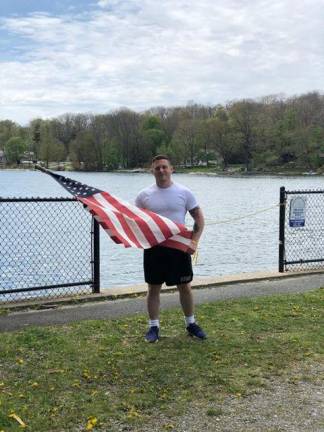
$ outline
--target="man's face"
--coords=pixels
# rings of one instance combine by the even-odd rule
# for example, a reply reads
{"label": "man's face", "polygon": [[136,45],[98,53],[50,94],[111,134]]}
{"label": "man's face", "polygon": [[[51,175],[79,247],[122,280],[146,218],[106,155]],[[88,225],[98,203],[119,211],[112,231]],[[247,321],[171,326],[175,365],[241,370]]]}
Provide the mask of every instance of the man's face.
{"label": "man's face", "polygon": [[157,160],[153,162],[152,167],[152,172],[155,177],[157,184],[169,184],[171,181],[171,175],[173,171],[173,169],[169,161],[165,159],[160,159],[162,160]]}

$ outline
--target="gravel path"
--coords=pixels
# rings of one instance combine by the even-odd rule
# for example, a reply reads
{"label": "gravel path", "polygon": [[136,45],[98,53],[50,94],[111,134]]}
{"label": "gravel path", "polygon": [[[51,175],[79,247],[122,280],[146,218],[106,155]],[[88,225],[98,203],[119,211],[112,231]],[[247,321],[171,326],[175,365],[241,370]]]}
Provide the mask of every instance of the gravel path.
{"label": "gravel path", "polygon": [[266,387],[257,389],[254,394],[244,397],[229,396],[222,402],[215,402],[202,405],[196,403],[188,409],[186,413],[180,417],[171,419],[161,416],[141,427],[140,432],[160,432],[166,430],[180,432],[298,432],[324,432],[324,363],[313,363],[298,367],[283,376],[270,379]]}

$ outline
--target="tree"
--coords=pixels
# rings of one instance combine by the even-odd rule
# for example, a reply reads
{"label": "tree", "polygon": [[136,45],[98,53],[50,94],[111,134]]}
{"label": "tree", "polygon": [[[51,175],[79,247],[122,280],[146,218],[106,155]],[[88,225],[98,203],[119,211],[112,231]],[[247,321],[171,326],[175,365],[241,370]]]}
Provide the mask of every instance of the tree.
{"label": "tree", "polygon": [[156,116],[151,115],[147,116],[144,116],[142,123],[141,130],[141,140],[142,144],[140,150],[142,154],[141,161],[142,163],[152,158],[153,155],[157,154],[157,149],[160,148],[167,143],[166,132],[162,129],[160,117]]}
{"label": "tree", "polygon": [[238,133],[239,140],[242,147],[244,162],[246,170],[251,172],[252,166],[252,156],[256,143],[257,112],[259,105],[255,102],[251,100],[242,100],[242,101],[233,103],[228,107],[231,125],[234,131]]}
{"label": "tree", "polygon": [[63,115],[58,118],[53,120],[52,125],[53,134],[57,140],[61,142],[64,146],[65,152],[65,159],[69,155],[70,151],[70,144],[76,136],[79,130],[77,129],[75,119],[75,115],[68,113]]}
{"label": "tree", "polygon": [[79,169],[83,168],[86,170],[97,170],[97,161],[96,154],[93,150],[95,144],[93,135],[88,129],[83,131],[79,132],[77,136],[70,146],[71,150],[71,157],[74,168]]}
{"label": "tree", "polygon": [[105,122],[105,116],[101,115],[96,115],[94,116],[90,116],[89,120],[89,124],[87,130],[88,130],[92,140],[92,155],[91,157],[94,161],[94,166],[96,170],[103,170],[103,152],[104,144],[107,139],[107,132]]}
{"label": "tree", "polygon": [[4,146],[4,149],[7,160],[11,163],[15,163],[19,164],[23,153],[26,149],[26,144],[24,140],[20,137],[15,136],[17,137],[12,137],[8,139]]}
{"label": "tree", "polygon": [[164,144],[157,149],[157,154],[163,154],[169,156],[174,166],[184,164],[186,159],[185,154],[186,154],[185,150],[184,145],[181,139],[178,139],[176,133],[172,140],[168,145]]}
{"label": "tree", "polygon": [[208,167],[208,159],[213,156],[215,159],[215,153],[221,158],[223,171],[227,168],[231,160],[232,155],[235,150],[235,135],[230,126],[228,115],[224,108],[219,106],[216,110],[213,117],[209,118],[206,120],[202,121],[201,128],[201,137],[206,162]]}
{"label": "tree", "polygon": [[68,113],[50,121],[39,119],[32,120],[28,127],[22,127],[9,120],[0,121],[0,150],[2,150],[9,139],[19,137],[26,143],[29,151],[34,153],[34,161],[41,157],[47,161],[58,159],[73,159],[75,167],[99,170],[117,167],[129,168],[146,165],[154,154],[161,152],[166,153],[172,157],[174,163],[194,165],[197,161],[204,160],[208,166],[210,160],[217,157],[221,162],[224,169],[230,164],[244,163],[246,171],[256,168],[288,164],[313,169],[321,165],[324,144],[322,131],[324,127],[324,95],[317,92],[310,92],[303,95],[285,98],[281,95],[271,95],[255,100],[243,99],[226,105],[208,106],[190,102],[183,106],[171,107],[154,107],[143,113],[138,113],[126,108],[104,115]]}
{"label": "tree", "polygon": [[141,116],[133,111],[127,109],[123,109],[113,113],[110,117],[111,129],[111,133],[120,147],[121,163],[124,168],[132,168],[137,166],[141,157],[140,132]]}
{"label": "tree", "polygon": [[30,149],[33,153],[34,154],[33,158],[35,163],[38,161],[40,153],[41,143],[41,125],[43,121],[42,119],[35,119],[30,122],[29,128],[30,132],[30,139],[31,145]]}
{"label": "tree", "polygon": [[195,161],[198,148],[199,134],[199,120],[184,119],[179,125],[174,135],[174,139],[172,141],[174,146],[176,144],[179,148],[179,143],[184,151],[183,163],[186,164],[189,162],[190,166],[194,166]]}
{"label": "tree", "polygon": [[39,156],[41,160],[46,162],[46,167],[48,167],[50,161],[62,161],[64,158],[64,145],[57,139],[55,137],[53,133],[53,125],[52,121],[42,121],[40,128],[40,143]]}
{"label": "tree", "polygon": [[116,141],[112,139],[113,140],[109,140],[108,138],[104,141],[103,146],[102,152],[103,158],[103,165],[105,169],[109,170],[113,170],[118,168],[119,166],[120,158],[120,154],[118,146]]}
{"label": "tree", "polygon": [[0,149],[3,150],[8,140],[13,137],[19,137],[20,135],[19,131],[20,127],[17,124],[10,120],[2,120],[4,121],[0,121]]}

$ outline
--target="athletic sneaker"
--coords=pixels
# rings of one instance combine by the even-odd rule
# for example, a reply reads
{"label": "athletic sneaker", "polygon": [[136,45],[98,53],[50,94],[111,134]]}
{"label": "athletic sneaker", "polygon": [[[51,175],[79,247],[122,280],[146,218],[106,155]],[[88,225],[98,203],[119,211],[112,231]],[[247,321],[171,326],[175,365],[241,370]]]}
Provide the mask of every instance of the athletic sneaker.
{"label": "athletic sneaker", "polygon": [[155,326],[151,326],[153,327],[150,327],[145,336],[145,341],[151,343],[153,343],[158,342],[159,338],[159,327]]}
{"label": "athletic sneaker", "polygon": [[207,337],[207,336],[203,330],[195,323],[192,323],[187,326],[187,330],[190,336],[199,338],[200,339],[206,339]]}

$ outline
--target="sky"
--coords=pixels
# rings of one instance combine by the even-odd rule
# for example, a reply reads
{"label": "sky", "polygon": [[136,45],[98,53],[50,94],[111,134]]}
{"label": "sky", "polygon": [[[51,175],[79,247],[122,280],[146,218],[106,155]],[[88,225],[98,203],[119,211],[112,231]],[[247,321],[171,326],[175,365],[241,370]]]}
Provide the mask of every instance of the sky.
{"label": "sky", "polygon": [[105,113],[125,107],[141,112],[152,107],[185,105],[190,102],[213,105],[246,98],[256,99],[268,95],[294,96],[313,91],[324,92],[324,0],[69,0],[0,0],[0,120],[10,119],[24,125],[35,117],[52,118],[68,113]]}

